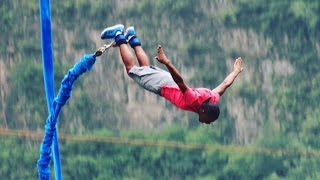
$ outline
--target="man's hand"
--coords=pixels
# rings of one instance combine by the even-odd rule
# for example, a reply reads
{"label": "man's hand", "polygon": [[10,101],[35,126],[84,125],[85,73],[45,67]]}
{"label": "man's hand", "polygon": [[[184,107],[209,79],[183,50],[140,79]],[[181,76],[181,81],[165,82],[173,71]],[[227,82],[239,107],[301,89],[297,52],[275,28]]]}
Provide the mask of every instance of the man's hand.
{"label": "man's hand", "polygon": [[157,56],[155,57],[158,61],[159,62],[165,65],[168,65],[166,64],[170,63],[169,59],[167,58],[163,49],[160,44],[157,49]]}
{"label": "man's hand", "polygon": [[243,71],[243,65],[241,57],[240,57],[236,59],[234,65],[234,71],[238,72],[239,73]]}

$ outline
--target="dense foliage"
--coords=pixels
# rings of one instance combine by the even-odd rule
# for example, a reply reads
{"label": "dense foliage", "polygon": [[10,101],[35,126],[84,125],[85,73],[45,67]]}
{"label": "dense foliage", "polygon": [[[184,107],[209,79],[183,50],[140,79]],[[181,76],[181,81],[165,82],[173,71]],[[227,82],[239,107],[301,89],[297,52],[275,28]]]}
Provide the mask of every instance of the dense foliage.
{"label": "dense foliage", "polygon": [[[316,169],[320,166],[319,154],[306,154],[300,151],[292,151],[292,149],[280,149],[272,148],[256,149],[252,147],[219,146],[218,144],[211,143],[207,136],[203,135],[212,133],[209,127],[205,127],[199,128],[195,131],[188,131],[176,126],[174,126],[162,132],[149,135],[133,132],[126,132],[118,137],[124,136],[132,141],[102,143],[101,139],[105,139],[116,136],[110,132],[98,131],[95,134],[87,137],[95,137],[96,141],[94,139],[75,142],[61,142],[62,163],[64,171],[64,178],[67,179],[182,179],[283,179],[281,178],[294,179],[297,177],[317,177]],[[2,163],[0,169],[1,175],[10,179],[34,179],[36,175],[36,169],[33,163],[36,160],[34,154],[37,154],[36,142],[28,140],[12,138],[8,139],[1,138],[0,142],[8,148],[12,151],[1,151],[0,156]],[[190,146],[179,147],[172,144],[177,142]],[[137,140],[144,140],[142,144]],[[150,144],[158,142],[158,145]],[[24,152],[25,147],[29,150]],[[19,170],[18,172],[12,170],[14,169]],[[297,164],[297,160],[302,161]]]}
{"label": "dense foliage", "polygon": [[[54,40],[56,88],[67,71],[83,54],[92,52],[103,43],[99,39],[99,33],[105,26],[121,23],[128,25],[135,25],[146,51],[153,57],[157,43],[163,45],[172,61],[180,70],[192,86],[201,86],[214,88],[232,68],[232,59],[241,56],[245,62],[245,72],[221,100],[221,118],[211,126],[204,126],[199,124],[195,115],[179,111],[159,98],[149,98],[149,94],[142,92],[125,77],[117,50],[111,50],[98,61],[95,68],[85,77],[81,77],[75,87],[72,98],[61,114],[59,127],[60,131],[74,135],[89,134],[98,137],[122,137],[143,139],[151,141],[172,141],[187,144],[193,143],[215,145],[222,148],[211,152],[202,148],[193,150],[112,144],[97,142],[73,142],[65,141],[61,143],[62,164],[64,179],[320,179],[320,142],[318,138],[320,130],[320,65],[320,1],[308,0],[278,1],[249,0],[197,1],[192,0],[130,1],[74,0],[72,1],[52,1],[53,33]],[[0,51],[0,128],[36,130],[42,132],[47,113],[42,75],[40,33],[39,1],[1,0],[0,7],[1,40]],[[4,179],[35,179],[37,175],[36,164],[39,154],[40,142],[12,137],[0,137],[0,176]],[[246,151],[241,148],[252,147],[254,151]],[[272,149],[279,150],[277,154],[268,153]],[[315,152],[312,156],[303,152]]]}

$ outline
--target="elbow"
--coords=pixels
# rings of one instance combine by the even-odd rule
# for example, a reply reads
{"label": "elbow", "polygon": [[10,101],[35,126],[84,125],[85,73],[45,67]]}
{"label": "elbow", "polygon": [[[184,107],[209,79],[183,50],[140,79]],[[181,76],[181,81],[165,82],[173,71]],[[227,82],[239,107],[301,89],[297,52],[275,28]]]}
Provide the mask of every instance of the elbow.
{"label": "elbow", "polygon": [[226,81],[222,83],[224,88],[225,89],[231,86],[232,83]]}
{"label": "elbow", "polygon": [[180,81],[175,83],[180,87],[186,86],[185,85],[184,81]]}
{"label": "elbow", "polygon": [[173,78],[176,84],[180,85],[185,84],[185,83],[182,77],[175,77],[177,78]]}
{"label": "elbow", "polygon": [[184,85],[185,83],[183,79],[181,78],[177,81],[180,81],[177,83],[182,84]]}

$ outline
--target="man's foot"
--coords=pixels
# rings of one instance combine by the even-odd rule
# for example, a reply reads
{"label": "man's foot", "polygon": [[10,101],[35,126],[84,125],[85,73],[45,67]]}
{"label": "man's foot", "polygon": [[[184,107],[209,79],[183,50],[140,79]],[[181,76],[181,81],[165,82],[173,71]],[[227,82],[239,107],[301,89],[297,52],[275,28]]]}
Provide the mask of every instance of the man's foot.
{"label": "man's foot", "polygon": [[124,25],[122,24],[118,24],[110,27],[105,28],[102,32],[101,35],[101,39],[114,39],[117,35],[122,34],[123,34],[124,29]]}
{"label": "man's foot", "polygon": [[125,33],[125,37],[127,41],[128,43],[129,41],[130,46],[133,48],[137,46],[141,46],[141,43],[139,39],[137,38],[136,33],[136,32],[133,26],[131,26],[127,28]]}
{"label": "man's foot", "polygon": [[127,40],[127,41],[131,41],[129,40],[134,37],[136,34],[135,30],[133,26],[131,26],[127,28],[125,32],[125,36]]}

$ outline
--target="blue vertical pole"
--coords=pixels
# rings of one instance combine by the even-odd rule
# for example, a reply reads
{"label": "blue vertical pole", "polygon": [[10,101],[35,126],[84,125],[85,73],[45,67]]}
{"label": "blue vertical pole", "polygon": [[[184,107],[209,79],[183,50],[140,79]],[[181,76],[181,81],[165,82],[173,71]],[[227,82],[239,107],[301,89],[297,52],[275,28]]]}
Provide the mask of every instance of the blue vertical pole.
{"label": "blue vertical pole", "polygon": [[[54,114],[53,102],[55,94],[54,81],[54,69],[53,46],[52,40],[51,21],[51,0],[40,0],[40,6],[41,28],[42,49],[43,71],[45,87],[47,102],[48,111],[50,114]],[[52,146],[54,157],[55,176],[57,180],[62,180],[61,163],[59,149],[58,133],[58,129],[56,128],[54,134],[53,132],[53,144],[49,144],[52,142],[46,142],[44,141],[41,147],[46,147],[45,143],[51,147]],[[39,174],[39,178],[46,177],[50,179],[50,171],[51,151],[46,149],[44,150],[41,149],[41,153],[38,163]],[[42,176],[41,177],[41,173],[47,174]],[[49,153],[49,157],[44,157],[48,155]]]}

